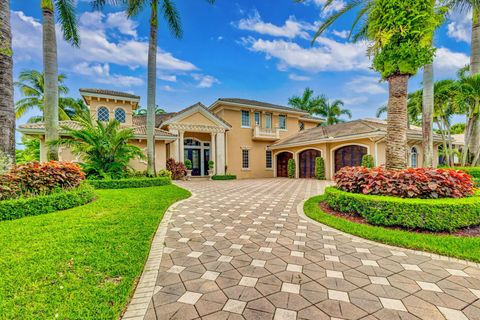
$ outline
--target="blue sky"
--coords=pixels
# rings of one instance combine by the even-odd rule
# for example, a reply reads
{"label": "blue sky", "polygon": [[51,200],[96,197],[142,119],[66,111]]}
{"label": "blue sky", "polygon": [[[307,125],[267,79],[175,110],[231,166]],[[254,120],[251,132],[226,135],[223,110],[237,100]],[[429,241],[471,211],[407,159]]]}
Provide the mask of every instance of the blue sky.
{"label": "blue sky", "polygon": [[[323,0],[308,0],[301,4],[288,0],[218,0],[214,6],[202,0],[176,1],[182,19],[184,35],[180,40],[172,37],[164,22],[160,21],[159,36],[157,103],[168,111],[177,111],[199,101],[207,105],[221,97],[233,97],[254,99],[286,105],[289,97],[301,94],[305,87],[310,87],[318,94],[324,94],[333,99],[342,99],[353,114],[353,118],[373,117],[377,108],[386,102],[388,96],[385,83],[379,83],[380,75],[369,69],[370,62],[366,54],[367,43],[352,44],[345,38],[352,16],[346,16],[312,46],[310,42],[318,24],[325,18],[321,11]],[[82,87],[104,88],[134,93],[142,96],[141,105],[146,105],[146,66],[148,42],[148,10],[131,20],[127,19],[119,7],[109,7],[102,12],[93,12],[87,0],[81,0],[76,4],[81,40],[80,48],[73,48],[59,39],[59,71],[66,74],[71,97],[79,97],[78,89]],[[41,14],[37,0],[18,1],[11,1],[14,56],[14,76],[24,69],[42,70],[41,39]],[[435,41],[438,48],[435,63],[436,79],[455,77],[456,70],[468,63],[470,47],[470,12],[453,14],[438,31]],[[417,76],[410,80],[410,90],[419,89],[422,79]],[[337,0],[332,10],[342,7],[342,0]],[[20,119],[19,123],[24,123],[31,113]],[[17,92],[15,98],[20,98]]]}

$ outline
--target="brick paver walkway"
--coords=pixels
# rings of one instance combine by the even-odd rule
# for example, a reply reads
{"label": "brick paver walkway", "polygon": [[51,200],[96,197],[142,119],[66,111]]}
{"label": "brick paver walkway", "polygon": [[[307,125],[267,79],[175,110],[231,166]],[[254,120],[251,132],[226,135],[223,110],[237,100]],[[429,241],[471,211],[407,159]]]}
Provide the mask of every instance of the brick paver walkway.
{"label": "brick paver walkway", "polygon": [[297,205],[310,196],[322,193],[325,183],[312,180],[262,179],[216,182],[205,181],[180,183],[181,186],[192,191],[195,195],[173,209],[166,233],[161,261],[153,255],[160,266],[152,276],[144,275],[154,286],[152,299],[141,282],[125,318],[142,315],[135,312],[136,306],[146,305],[145,319],[276,319],[388,319],[446,319],[451,320],[480,319],[480,268],[463,263],[449,261],[401,249],[396,249],[357,239],[305,219],[297,213]]}

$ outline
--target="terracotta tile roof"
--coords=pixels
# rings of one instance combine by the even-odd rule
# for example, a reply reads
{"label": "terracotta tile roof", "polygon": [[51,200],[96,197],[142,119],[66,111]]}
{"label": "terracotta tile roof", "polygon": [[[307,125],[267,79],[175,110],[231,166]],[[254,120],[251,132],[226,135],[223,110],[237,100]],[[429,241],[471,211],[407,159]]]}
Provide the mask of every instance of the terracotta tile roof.
{"label": "terracotta tile roof", "polygon": [[117,91],[104,89],[86,88],[80,88],[79,90],[81,94],[85,93],[89,93],[107,95],[119,97],[123,97],[133,99],[140,99],[140,96],[138,96],[133,94]]}
{"label": "terracotta tile roof", "polygon": [[318,117],[307,114],[308,115],[301,116],[301,119],[305,119],[317,121],[321,122],[326,121],[322,118]]}
{"label": "terracotta tile roof", "polygon": [[266,108],[273,109],[277,109],[282,111],[286,111],[299,113],[303,113],[306,115],[307,113],[301,110],[285,106],[254,100],[237,98],[220,98],[216,101],[224,102],[228,102],[256,107]]}
{"label": "terracotta tile roof", "polygon": [[[163,122],[171,118],[177,114],[176,112],[170,112],[172,113],[158,114],[155,117],[155,128],[159,128]],[[142,125],[146,125],[146,115],[134,115],[132,118],[133,125],[138,125],[138,126]]]}

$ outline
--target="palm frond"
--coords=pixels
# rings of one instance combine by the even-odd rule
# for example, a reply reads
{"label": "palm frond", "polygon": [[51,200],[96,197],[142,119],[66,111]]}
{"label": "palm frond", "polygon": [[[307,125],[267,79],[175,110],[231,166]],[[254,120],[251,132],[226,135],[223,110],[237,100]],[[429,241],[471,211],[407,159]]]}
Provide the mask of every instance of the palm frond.
{"label": "palm frond", "polygon": [[173,35],[177,38],[182,38],[183,34],[182,26],[180,16],[178,12],[174,3],[170,0],[162,0],[162,10],[164,17],[166,20],[169,28]]}
{"label": "palm frond", "polygon": [[56,0],[55,3],[56,8],[59,14],[59,19],[63,34],[65,40],[73,45],[73,46],[78,47],[80,42],[80,38],[79,36],[75,14],[75,0]]}

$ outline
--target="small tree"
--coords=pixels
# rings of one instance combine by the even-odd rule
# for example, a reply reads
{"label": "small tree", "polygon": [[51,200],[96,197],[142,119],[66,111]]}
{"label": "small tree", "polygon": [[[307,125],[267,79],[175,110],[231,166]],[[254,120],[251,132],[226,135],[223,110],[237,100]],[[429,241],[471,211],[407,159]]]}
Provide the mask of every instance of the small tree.
{"label": "small tree", "polygon": [[209,170],[213,170],[214,168],[214,162],[213,160],[209,160],[208,162],[208,166]]}
{"label": "small tree", "polygon": [[295,174],[296,168],[295,160],[293,159],[289,159],[288,162],[288,177],[291,178],[295,178]]}
{"label": "small tree", "polygon": [[190,159],[186,159],[184,162],[184,164],[187,170],[191,170],[192,168],[192,163]]}
{"label": "small tree", "polygon": [[374,161],[373,155],[365,154],[362,158],[361,166],[368,168],[373,168],[375,166]]}
{"label": "small tree", "polygon": [[324,180],[326,179],[325,174],[325,165],[323,157],[316,157],[315,160],[315,177],[319,180]]}

